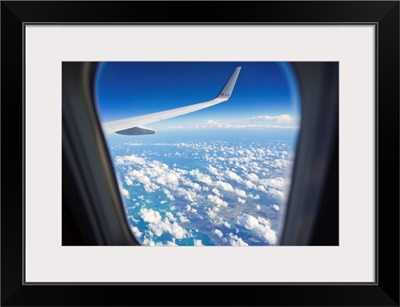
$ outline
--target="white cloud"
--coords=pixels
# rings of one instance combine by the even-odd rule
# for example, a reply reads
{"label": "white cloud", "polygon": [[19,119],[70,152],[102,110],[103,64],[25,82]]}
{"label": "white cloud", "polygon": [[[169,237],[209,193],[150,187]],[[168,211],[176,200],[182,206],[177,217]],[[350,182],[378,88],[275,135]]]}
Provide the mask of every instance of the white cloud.
{"label": "white cloud", "polygon": [[175,193],[180,196],[183,197],[187,200],[191,202],[193,202],[197,199],[197,195],[195,191],[188,189],[186,189],[178,187],[177,189],[176,187]]}
{"label": "white cloud", "polygon": [[181,180],[182,184],[183,184],[194,189],[194,190],[199,191],[201,190],[201,186],[197,183],[193,183],[189,178],[181,178]]}
{"label": "white cloud", "polygon": [[203,241],[199,240],[194,239],[194,246],[203,246],[202,242]]}
{"label": "white cloud", "polygon": [[273,203],[272,207],[274,210],[279,211],[280,211],[280,207],[278,205],[274,204]]}
{"label": "white cloud", "polygon": [[181,239],[185,237],[185,235],[186,231],[180,226],[175,222],[174,223],[172,226],[172,229],[171,234],[177,239]]}
{"label": "white cloud", "polygon": [[223,190],[233,192],[234,190],[234,188],[229,183],[222,181],[218,181],[215,183],[215,187],[220,189]]}
{"label": "white cloud", "polygon": [[169,200],[174,201],[175,199],[171,192],[169,190],[165,189],[163,189],[163,191],[166,196]]}
{"label": "white cloud", "polygon": [[257,187],[254,183],[248,180],[246,180],[245,183],[246,188],[251,189],[256,189]]}
{"label": "white cloud", "polygon": [[243,190],[237,189],[236,187],[235,191],[236,193],[239,197],[243,197],[243,198],[247,197],[247,195],[245,191]]}
{"label": "white cloud", "polygon": [[291,123],[294,119],[291,115],[287,114],[281,114],[283,115],[274,116],[270,116],[266,115],[257,117],[249,118],[249,120],[258,121],[274,122],[279,123],[288,124],[286,123]]}
{"label": "white cloud", "polygon": [[284,159],[275,159],[270,165],[273,167],[281,169],[283,169],[287,168],[289,161]]}
{"label": "white cloud", "polygon": [[262,185],[260,185],[257,187],[258,188],[256,189],[260,191],[268,194],[269,193],[266,188]]}
{"label": "white cloud", "polygon": [[133,184],[132,180],[127,176],[123,177],[125,178],[125,181],[128,186],[132,186]]}
{"label": "white cloud", "polygon": [[230,226],[229,222],[225,221],[220,222],[223,224],[221,225],[223,225],[229,229],[231,228],[231,224]]}
{"label": "white cloud", "polygon": [[210,176],[206,174],[204,174],[197,169],[193,170],[192,170],[189,172],[197,181],[205,183],[209,185],[213,184],[212,183],[212,180]]}
{"label": "white cloud", "polygon": [[155,245],[154,241],[150,240],[152,239],[146,238],[145,238],[142,243],[147,246],[155,246]]}
{"label": "white cloud", "polygon": [[222,230],[221,232],[219,229],[215,229],[214,232],[218,237],[222,238],[223,236]]}
{"label": "white cloud", "polygon": [[128,190],[127,190],[122,187],[120,187],[121,194],[126,198],[129,198],[129,194]]}
{"label": "white cloud", "polygon": [[136,180],[142,184],[147,192],[152,192],[160,187],[157,186],[157,185],[151,182],[150,178],[146,175],[144,170],[133,170],[128,173],[128,176],[129,174],[131,179]]}
{"label": "white cloud", "polygon": [[[270,128],[279,129],[291,129],[298,128],[299,125],[298,120],[291,115],[287,114],[283,114],[274,116],[266,115],[262,116],[233,120],[220,120],[210,119],[205,122],[201,124],[197,124],[191,127],[196,129],[248,129],[272,129]],[[190,127],[186,128],[190,129]]]}
{"label": "white cloud", "polygon": [[255,173],[251,173],[247,175],[247,177],[250,181],[255,182],[257,182],[259,178],[258,175],[254,174]]}
{"label": "white cloud", "polygon": [[258,219],[250,215],[246,215],[239,217],[237,220],[237,224],[244,227],[249,230],[250,230],[265,241],[272,245],[277,243],[277,237],[275,231],[271,229],[271,226],[269,221],[263,218],[259,217]]}
{"label": "white cloud", "polygon": [[239,198],[238,197],[238,202],[241,204],[245,204],[246,202],[246,200]]}
{"label": "white cloud", "polygon": [[158,222],[154,221],[149,222],[149,228],[153,231],[155,235],[159,237],[165,232],[169,233],[174,237],[177,239],[181,239],[185,237],[186,233],[186,231],[176,222],[171,223],[168,218]]}
{"label": "white cloud", "polygon": [[134,226],[131,226],[132,233],[134,234],[136,238],[140,238],[141,234],[142,236],[142,232],[140,232],[138,228]]}
{"label": "white cloud", "polygon": [[189,222],[189,219],[185,216],[182,214],[178,216],[180,217],[179,218],[181,223],[185,223]]}
{"label": "white cloud", "polygon": [[216,212],[213,210],[209,208],[206,210],[207,215],[213,220],[214,220],[218,217]]}
{"label": "white cloud", "polygon": [[268,195],[272,196],[272,197],[282,200],[286,199],[285,198],[285,194],[281,191],[271,188],[268,191]]}
{"label": "white cloud", "polygon": [[176,219],[171,212],[167,212],[165,213],[167,218],[171,221],[176,221]]}
{"label": "white cloud", "polygon": [[146,222],[151,223],[157,223],[161,222],[161,216],[159,212],[152,209],[142,208],[140,211],[140,215],[142,219]]}
{"label": "white cloud", "polygon": [[145,159],[132,154],[133,155],[127,156],[117,156],[115,159],[115,163],[118,165],[129,165],[131,164],[144,165],[147,163]]}
{"label": "white cloud", "polygon": [[173,238],[172,241],[166,241],[168,242],[164,245],[169,246],[178,246],[175,242],[175,238]]}
{"label": "white cloud", "polygon": [[212,195],[210,193],[207,197],[210,201],[218,205],[219,206],[228,206],[228,203],[225,201],[224,201],[216,195]]}
{"label": "white cloud", "polygon": [[232,246],[248,246],[248,244],[247,243],[243,241],[243,239],[238,237],[238,236],[231,233],[229,234],[230,240],[231,241],[229,241]]}
{"label": "white cloud", "polygon": [[258,181],[266,187],[269,187],[281,190],[285,187],[285,180],[281,177],[276,177],[278,178],[269,179],[265,179]]}
{"label": "white cloud", "polygon": [[243,182],[243,180],[240,176],[233,172],[229,170],[226,171],[226,176],[230,179],[235,181],[239,183]]}
{"label": "white cloud", "polygon": [[217,168],[213,167],[214,166],[209,165],[207,168],[208,171],[212,174],[216,176],[220,175],[220,174]]}
{"label": "white cloud", "polygon": [[212,190],[213,193],[220,197],[222,196],[222,195],[218,189],[214,188]]}

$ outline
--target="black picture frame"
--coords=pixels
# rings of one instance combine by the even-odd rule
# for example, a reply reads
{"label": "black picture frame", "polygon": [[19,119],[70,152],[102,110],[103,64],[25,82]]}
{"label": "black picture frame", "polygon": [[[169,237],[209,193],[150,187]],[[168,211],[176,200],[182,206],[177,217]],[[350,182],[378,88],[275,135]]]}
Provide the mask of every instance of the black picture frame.
{"label": "black picture frame", "polygon": [[[315,1],[197,2],[111,1],[89,2],[67,1],[2,1],[1,6],[1,146],[1,306],[85,306],[170,305],[278,306],[399,306],[399,101],[399,1]],[[371,24],[376,26],[376,220],[377,231],[376,268],[376,283],[362,284],[343,283],[333,284],[288,284],[284,283],[264,284],[129,284],[24,284],[24,242],[23,238],[24,224],[23,206],[25,199],[24,154],[24,24],[33,22],[46,24],[95,23],[153,23],[160,22],[184,24],[188,23],[221,22],[230,24],[241,23],[316,24]],[[151,297],[144,290],[154,293]]]}

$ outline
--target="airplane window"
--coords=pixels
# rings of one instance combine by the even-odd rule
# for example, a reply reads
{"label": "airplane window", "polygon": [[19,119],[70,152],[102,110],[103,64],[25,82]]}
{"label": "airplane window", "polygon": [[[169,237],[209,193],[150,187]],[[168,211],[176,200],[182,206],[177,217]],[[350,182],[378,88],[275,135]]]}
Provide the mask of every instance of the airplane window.
{"label": "airplane window", "polygon": [[282,229],[300,123],[301,104],[298,85],[291,63],[275,62],[105,62],[99,64],[95,79],[95,96],[99,118],[101,122],[124,203],[127,221],[134,235],[143,246],[262,246],[278,244]]}

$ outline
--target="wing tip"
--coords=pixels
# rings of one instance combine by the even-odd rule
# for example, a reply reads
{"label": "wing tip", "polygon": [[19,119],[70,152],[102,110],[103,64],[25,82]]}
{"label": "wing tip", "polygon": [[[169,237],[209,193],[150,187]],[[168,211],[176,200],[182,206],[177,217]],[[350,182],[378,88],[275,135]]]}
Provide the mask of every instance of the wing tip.
{"label": "wing tip", "polygon": [[242,67],[240,66],[239,66],[235,68],[234,72],[233,72],[223,88],[218,95],[217,98],[225,98],[227,101],[231,96],[237,80]]}

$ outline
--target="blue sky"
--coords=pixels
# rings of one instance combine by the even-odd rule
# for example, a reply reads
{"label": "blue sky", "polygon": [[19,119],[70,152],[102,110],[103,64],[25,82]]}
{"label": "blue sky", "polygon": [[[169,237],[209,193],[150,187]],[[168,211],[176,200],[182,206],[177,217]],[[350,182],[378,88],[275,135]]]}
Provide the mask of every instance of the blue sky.
{"label": "blue sky", "polygon": [[255,127],[292,128],[297,125],[295,121],[299,119],[300,103],[297,84],[290,63],[268,62],[106,62],[101,64],[96,77],[96,98],[101,121],[107,121],[156,112],[210,100],[216,97],[236,67],[241,66],[241,71],[231,98],[227,102],[199,111],[161,122],[147,125],[148,127],[160,129],[177,128],[197,128],[216,127],[221,128],[244,127]]}

